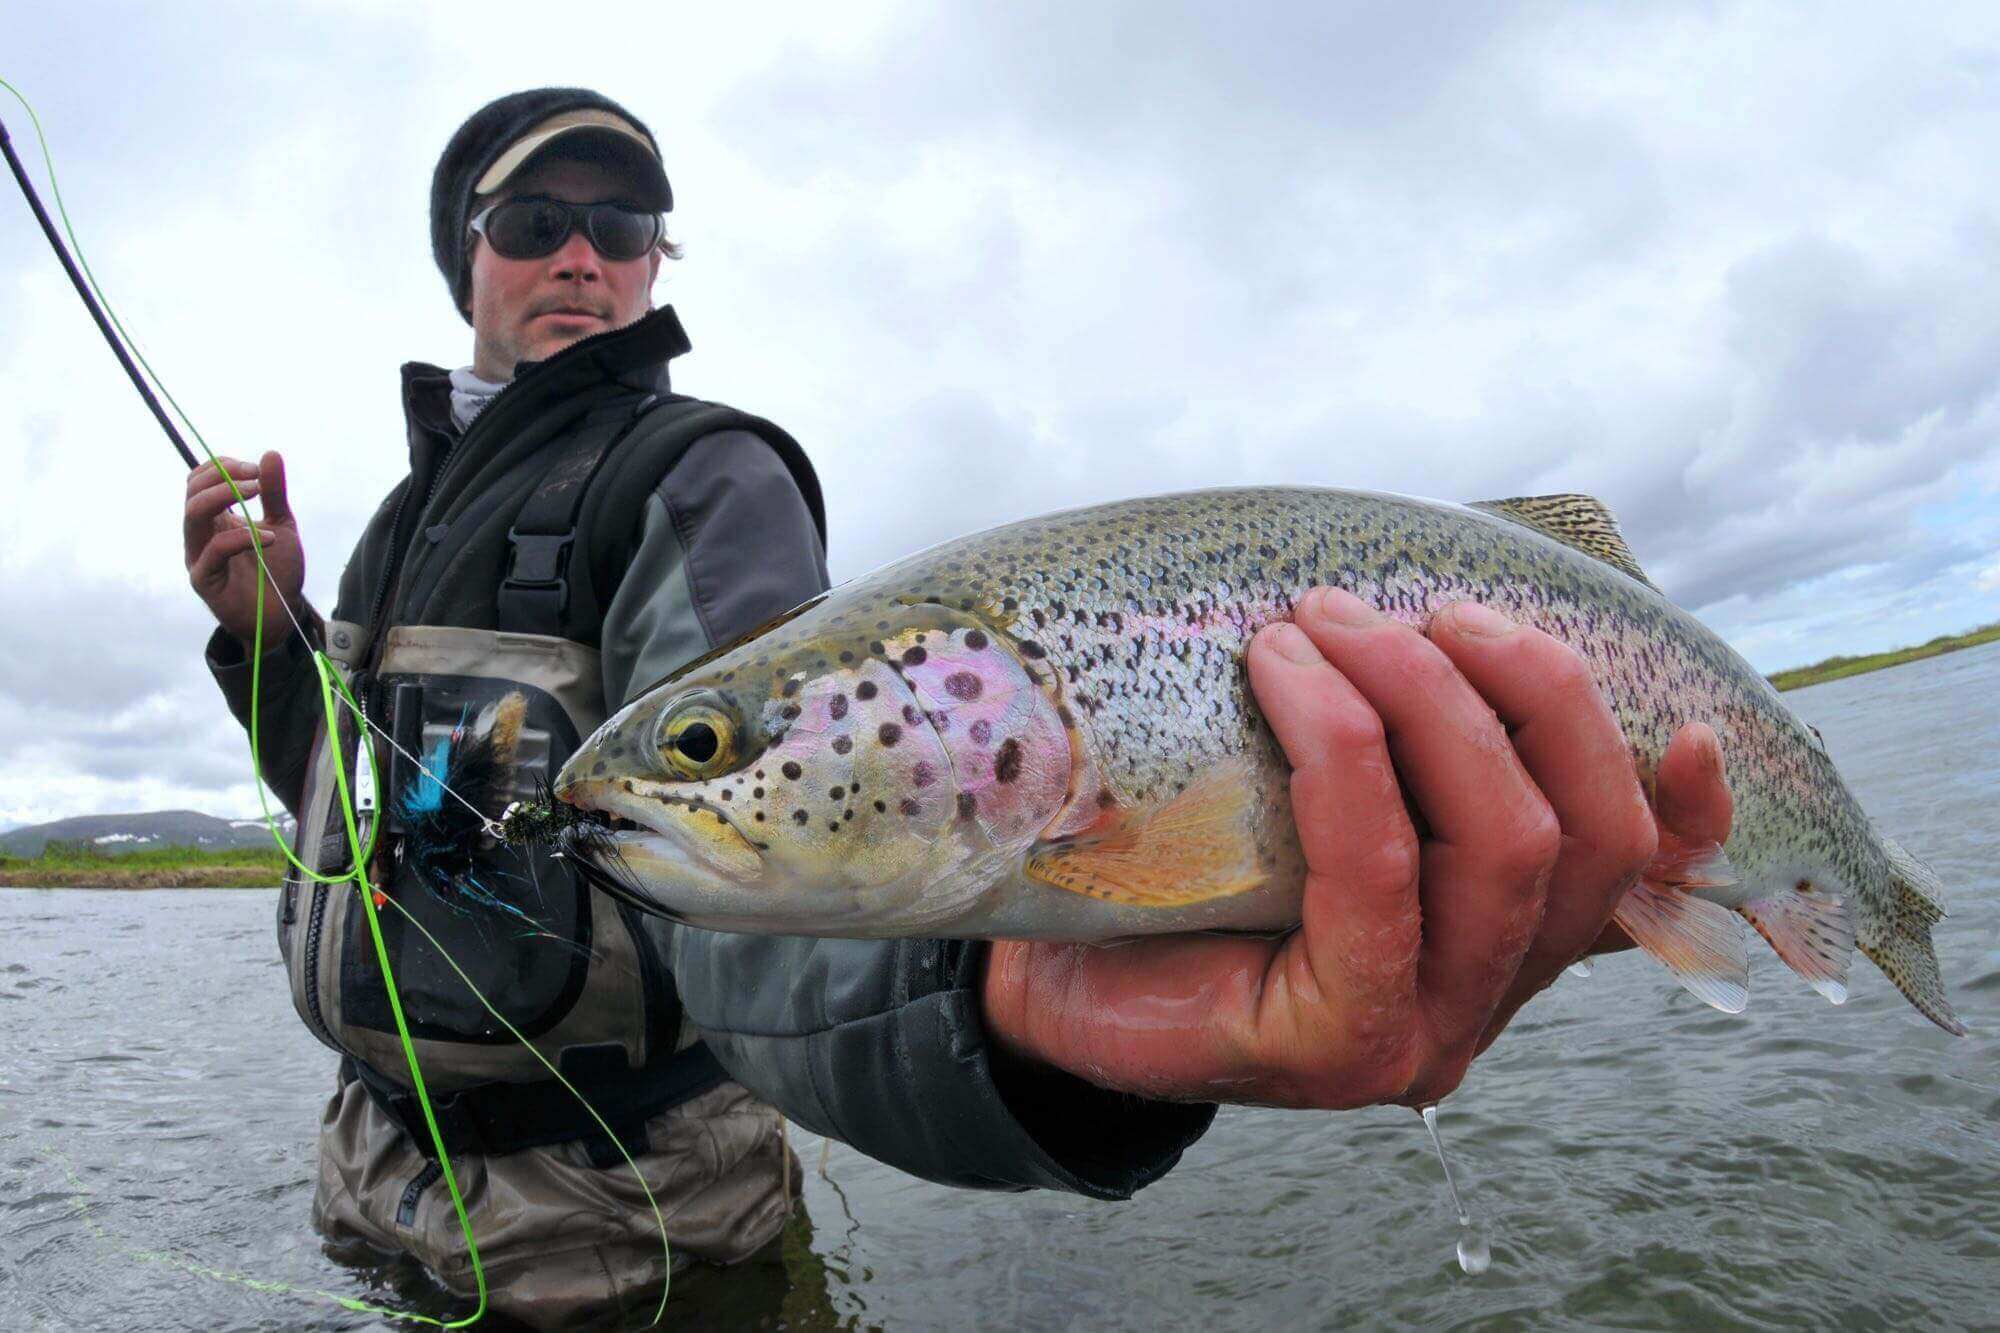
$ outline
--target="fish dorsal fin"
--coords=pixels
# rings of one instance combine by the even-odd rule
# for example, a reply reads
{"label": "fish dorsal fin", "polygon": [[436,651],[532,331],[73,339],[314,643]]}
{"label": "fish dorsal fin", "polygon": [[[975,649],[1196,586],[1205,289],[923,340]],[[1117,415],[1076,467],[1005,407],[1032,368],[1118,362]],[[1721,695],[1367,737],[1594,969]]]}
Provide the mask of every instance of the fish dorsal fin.
{"label": "fish dorsal fin", "polygon": [[1472,502],[1469,506],[1513,521],[1582,552],[1659,591],[1639,565],[1622,536],[1615,517],[1606,505],[1590,495],[1571,493]]}

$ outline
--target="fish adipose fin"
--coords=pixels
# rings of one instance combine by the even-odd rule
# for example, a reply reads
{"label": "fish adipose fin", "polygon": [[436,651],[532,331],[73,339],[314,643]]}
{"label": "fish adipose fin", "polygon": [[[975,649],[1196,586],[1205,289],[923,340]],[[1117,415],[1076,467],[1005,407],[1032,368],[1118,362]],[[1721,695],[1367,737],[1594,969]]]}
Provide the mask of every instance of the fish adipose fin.
{"label": "fish adipose fin", "polygon": [[1805,880],[1795,888],[1744,904],[1737,909],[1763,937],[1786,965],[1834,1004],[1844,1004],[1848,997],[1847,972],[1856,936],[1842,899],[1819,893]]}
{"label": "fish adipose fin", "polygon": [[1094,826],[1078,834],[1037,843],[1026,858],[1027,877],[1060,889],[1124,905],[1148,907],[1177,907],[1250,891],[1264,882],[1254,849],[1255,785],[1246,764],[1230,761],[1200,777],[1166,803],[1134,809],[1111,806]]}
{"label": "fish adipose fin", "polygon": [[1639,565],[1623,537],[1614,515],[1602,501],[1587,495],[1573,493],[1472,502],[1469,507],[1491,513],[1531,529],[1582,552],[1659,591]]}
{"label": "fish adipose fin", "polygon": [[1948,1032],[1963,1036],[1967,1032],[1946,998],[1931,937],[1931,926],[1945,914],[1942,884],[1934,872],[1878,830],[1889,862],[1893,892],[1888,912],[1869,912],[1869,905],[1864,899],[1856,932],[1858,946],[1926,1017]]}
{"label": "fish adipose fin", "polygon": [[1685,891],[1695,887],[1720,887],[1734,882],[1734,874],[1720,847],[1712,843],[1702,846],[1665,848],[1648,868],[1645,877],[1626,894],[1612,917],[1639,947],[1667,967],[1684,988],[1704,1002],[1724,1012],[1739,1013],[1748,1005],[1748,966],[1744,932],[1735,912]]}

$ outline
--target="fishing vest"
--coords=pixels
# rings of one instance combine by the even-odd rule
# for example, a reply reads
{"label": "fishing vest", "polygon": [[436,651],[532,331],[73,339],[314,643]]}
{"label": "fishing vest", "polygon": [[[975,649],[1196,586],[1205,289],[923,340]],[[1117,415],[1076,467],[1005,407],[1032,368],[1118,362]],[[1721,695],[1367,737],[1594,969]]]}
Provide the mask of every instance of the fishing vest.
{"label": "fishing vest", "polygon": [[[452,1150],[497,1152],[594,1135],[588,1117],[470,991],[468,980],[625,1135],[656,1113],[725,1077],[684,1019],[663,949],[666,926],[593,889],[545,852],[478,841],[472,879],[507,908],[435,891],[410,872],[392,799],[416,776],[411,759],[509,692],[526,697],[508,797],[529,800],[608,714],[597,653],[604,615],[639,539],[645,503],[692,442],[721,430],[755,433],[787,463],[825,539],[820,489],[802,449],[772,422],[668,391],[664,362],[688,347],[670,308],[626,328],[587,339],[517,376],[457,440],[445,424],[436,368],[405,367],[413,470],[372,519],[346,570],[325,646],[372,720],[388,732],[376,816],[384,819],[371,878],[443,946],[442,954],[397,910],[377,913],[414,1046]],[[292,875],[281,892],[279,933],[296,1009],[317,1038],[347,1056],[342,1067],[425,1144],[365,912],[352,885],[320,885]],[[338,744],[352,774],[357,727],[344,716],[338,737],[318,737],[300,807],[297,855],[324,874],[350,865],[348,833],[338,813],[334,755]]]}

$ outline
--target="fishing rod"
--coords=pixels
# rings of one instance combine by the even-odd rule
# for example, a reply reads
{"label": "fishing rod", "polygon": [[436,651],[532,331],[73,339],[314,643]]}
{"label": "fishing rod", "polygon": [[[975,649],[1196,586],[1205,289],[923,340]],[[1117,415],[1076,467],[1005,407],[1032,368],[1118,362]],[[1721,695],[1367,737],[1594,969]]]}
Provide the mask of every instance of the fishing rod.
{"label": "fishing rod", "polygon": [[198,460],[160,404],[120,339],[114,333],[111,325],[56,230],[12,144],[4,120],[0,120],[0,149],[43,231],[96,325],[169,440],[191,472],[199,466]]}

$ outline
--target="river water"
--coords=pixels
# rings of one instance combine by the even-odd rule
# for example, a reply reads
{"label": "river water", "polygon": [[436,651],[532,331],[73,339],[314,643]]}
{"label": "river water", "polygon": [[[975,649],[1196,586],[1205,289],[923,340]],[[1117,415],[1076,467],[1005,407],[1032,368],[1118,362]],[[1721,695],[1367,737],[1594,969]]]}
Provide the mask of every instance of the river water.
{"label": "river water", "polygon": [[[1791,694],[1878,821],[1952,885],[1954,913],[1936,932],[1946,979],[1973,1036],[1956,1042],[1930,1026],[1858,955],[1851,1003],[1835,1011],[1757,948],[1751,1010],[1734,1018],[1700,1007],[1636,953],[1603,960],[1592,978],[1566,978],[1525,1012],[1444,1108],[1441,1124],[1461,1189],[1492,1243],[1491,1270],[1471,1279],[1454,1262],[1455,1223],[1418,1117],[1393,1108],[1336,1115],[1228,1108],[1175,1172],[1128,1203],[959,1192],[912,1180],[836,1144],[797,1132],[814,1256],[760,1295],[784,1302],[795,1326],[1219,1329],[1386,1327],[1994,1328],[2000,1321],[2000,643]],[[201,1269],[444,1314],[455,1310],[406,1270],[345,1268],[322,1253],[307,1221],[315,1128],[334,1062],[293,1017],[274,949],[270,891],[0,891],[0,1328],[356,1329],[381,1323],[298,1291],[266,1290]]]}

